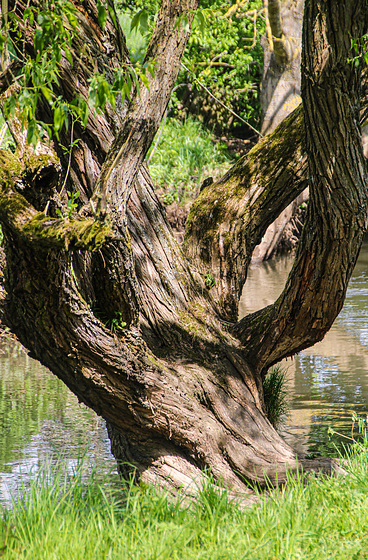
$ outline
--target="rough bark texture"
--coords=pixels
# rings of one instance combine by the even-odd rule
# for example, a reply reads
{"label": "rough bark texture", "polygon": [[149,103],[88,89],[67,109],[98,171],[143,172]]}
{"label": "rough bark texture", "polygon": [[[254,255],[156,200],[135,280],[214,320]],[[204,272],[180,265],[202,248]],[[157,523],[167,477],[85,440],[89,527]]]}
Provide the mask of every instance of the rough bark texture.
{"label": "rough bark texture", "polygon": [[[1,175],[0,218],[3,227],[7,262],[4,319],[33,356],[50,368],[84,402],[107,420],[113,451],[124,474],[133,471],[147,481],[157,480],[173,488],[202,480],[204,467],[237,491],[247,492],[244,480],[285,480],[287,468],[297,469],[296,455],[269,423],[264,413],[262,374],[270,364],[319,339],[330,326],[342,304],[347,282],[357,255],[365,225],[366,201],[366,178],[356,121],[359,109],[359,75],[354,66],[345,63],[350,51],[350,37],[362,34],[367,9],[364,0],[331,11],[330,3],[313,1],[308,4],[305,37],[305,70],[308,80],[305,85],[307,146],[314,192],[309,219],[318,222],[307,228],[294,272],[281,299],[274,306],[231,327],[222,321],[225,312],[234,314],[252,249],[276,213],[304,187],[306,163],[300,148],[304,125],[301,112],[294,113],[286,124],[256,147],[247,162],[237,165],[221,182],[204,190],[190,221],[187,236],[187,252],[196,259],[194,264],[185,257],[171,232],[143,161],[150,139],[164,112],[186,42],[186,30],[175,24],[180,14],[191,14],[196,2],[163,1],[148,56],[155,50],[158,67],[149,91],[134,96],[130,104],[108,109],[104,115],[91,114],[85,130],[74,129],[81,141],[73,151],[67,180],[70,189],[80,189],[83,204],[78,215],[65,218],[64,227],[55,213],[56,191],[61,191],[68,162],[60,149],[61,173],[50,153],[38,160],[20,145],[17,162]],[[91,1],[76,5],[81,22],[76,44],[89,43],[97,63],[108,70],[128,59],[122,35],[109,16],[104,34],[98,26],[96,6]],[[86,94],[86,83],[94,68],[89,57],[79,66],[77,55],[74,67],[63,59],[60,71],[60,93],[66,97]],[[206,277],[209,263],[219,263],[219,287],[210,289]],[[332,461],[300,461],[305,469],[321,468],[328,472]],[[207,255],[205,240],[195,249],[202,223],[211,244]],[[319,8],[322,13],[315,37],[310,27]],[[101,210],[95,218],[88,202],[92,199]],[[315,131],[313,111],[324,112]],[[210,292],[221,289],[220,307]],[[33,29],[23,28],[28,46]],[[45,200],[49,202],[47,220],[43,212]],[[41,116],[47,115],[47,104],[40,107]]]}
{"label": "rough bark texture", "polygon": [[[280,356],[291,355],[323,338],[342,306],[348,283],[357,258],[366,226],[367,204],[367,185],[366,162],[363,154],[359,122],[360,110],[360,86],[359,71],[349,61],[349,37],[360,37],[365,29],[366,3],[337,4],[326,2],[306,2],[304,21],[311,24],[304,24],[303,74],[303,102],[305,118],[308,160],[310,172],[310,203],[299,250],[285,290],[275,304],[253,316],[248,316],[234,328],[234,333],[247,345],[250,360],[263,370],[279,360]],[[337,33],[343,24],[348,34]],[[259,335],[258,341],[254,329],[255,325]],[[319,305],[314,305],[317,297]]]}
{"label": "rough bark texture", "polygon": [[213,273],[216,283],[212,290],[215,298],[219,301],[222,312],[228,320],[236,321],[238,312],[238,303],[246,278],[247,270],[255,248],[260,242],[267,228],[279,215],[307,186],[307,167],[304,143],[304,120],[301,106],[279,125],[275,132],[265,137],[219,181],[203,190],[191,208],[186,227],[185,251],[196,262],[200,263]]}

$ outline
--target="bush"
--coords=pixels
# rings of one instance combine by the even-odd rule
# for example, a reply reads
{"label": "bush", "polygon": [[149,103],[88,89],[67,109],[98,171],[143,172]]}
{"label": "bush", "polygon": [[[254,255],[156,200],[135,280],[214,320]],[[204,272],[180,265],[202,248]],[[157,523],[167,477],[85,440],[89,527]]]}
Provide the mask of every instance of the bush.
{"label": "bush", "polygon": [[[219,0],[200,0],[199,6],[207,16],[207,26],[194,25],[183,60],[187,70],[183,66],[179,74],[175,91],[170,105],[171,115],[182,118],[189,114],[197,115],[211,130],[215,128],[217,134],[231,131],[242,137],[249,135],[249,128],[234,117],[230,112],[215,101],[199,84],[196,78],[219,99],[253,126],[258,127],[260,120],[259,85],[261,80],[263,65],[263,53],[259,39],[265,28],[264,19],[261,12],[263,7],[262,0],[250,0],[246,2],[243,11],[239,10],[231,16],[224,16],[232,4]],[[149,22],[152,28],[154,16],[159,4],[158,0],[121,0],[118,4],[120,11],[132,18],[134,13],[144,9],[150,17]],[[131,40],[130,31],[125,27],[129,37],[128,47],[136,52],[136,47]],[[254,37],[254,22],[252,18],[256,12],[256,33]],[[144,36],[148,43],[149,34]],[[137,36],[138,44],[141,39]]]}

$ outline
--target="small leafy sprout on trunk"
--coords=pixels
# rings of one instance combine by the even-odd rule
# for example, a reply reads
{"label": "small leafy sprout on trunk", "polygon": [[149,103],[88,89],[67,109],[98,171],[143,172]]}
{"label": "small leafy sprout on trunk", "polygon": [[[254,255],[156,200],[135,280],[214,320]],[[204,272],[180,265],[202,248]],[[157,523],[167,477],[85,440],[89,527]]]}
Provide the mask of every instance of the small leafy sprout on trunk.
{"label": "small leafy sprout on trunk", "polygon": [[205,276],[205,284],[206,288],[210,289],[215,285],[215,281],[214,276],[212,271],[209,271]]}
{"label": "small leafy sprout on trunk", "polygon": [[120,332],[124,331],[125,328],[127,324],[122,319],[122,313],[117,311],[116,313],[115,311],[115,317],[112,318],[107,320],[105,324],[109,328],[111,332],[117,334]]}
{"label": "small leafy sprout on trunk", "polygon": [[78,208],[78,204],[77,201],[80,195],[80,191],[75,192],[67,191],[68,199],[67,203],[66,208],[62,209],[56,209],[56,213],[61,219],[66,220],[70,220],[75,212],[76,212]]}

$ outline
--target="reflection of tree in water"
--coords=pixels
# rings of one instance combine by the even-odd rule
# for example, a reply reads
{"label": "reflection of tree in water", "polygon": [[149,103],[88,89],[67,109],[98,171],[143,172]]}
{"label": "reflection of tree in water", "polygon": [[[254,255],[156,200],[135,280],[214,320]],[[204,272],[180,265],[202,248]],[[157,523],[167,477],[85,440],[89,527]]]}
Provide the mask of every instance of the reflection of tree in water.
{"label": "reflection of tree in water", "polygon": [[[317,414],[313,415],[308,436],[307,443],[309,454],[314,455],[330,456],[335,457],[341,454],[345,455],[351,442],[352,428],[352,416],[346,409],[342,408],[340,410],[341,415],[338,414],[339,410],[335,410],[333,414]],[[366,407],[363,405],[353,407],[358,415],[365,416]],[[359,442],[361,437],[358,432],[356,425],[354,431],[354,439]],[[332,427],[339,433],[329,434],[329,427]]]}
{"label": "reflection of tree in water", "polygon": [[336,456],[338,451],[343,452],[349,440],[336,434],[331,438],[327,432],[330,427],[344,435],[351,436],[352,414],[353,410],[359,414],[365,414],[367,409],[367,398],[368,394],[367,379],[363,374],[351,375],[354,370],[355,363],[352,359],[353,365],[350,374],[340,369],[336,359],[323,357],[316,355],[302,355],[297,356],[295,362],[294,397],[291,404],[292,409],[301,410],[305,409],[310,410],[310,425],[308,430],[307,445],[310,453]]}
{"label": "reflection of tree in water", "polygon": [[[291,417],[285,430],[300,442],[308,442],[313,452],[320,449],[322,453],[336,454],[335,443],[341,448],[342,444],[338,435],[330,441],[327,433],[329,425],[345,433],[350,433],[352,410],[364,414],[368,411],[368,251],[368,244],[364,244],[362,249],[348,289],[347,297],[343,309],[332,328],[323,341],[283,364],[289,371],[289,377]],[[248,279],[241,301],[241,313],[246,314],[272,303],[279,295],[286,281],[292,262],[292,257],[286,256],[253,267],[249,270]]]}
{"label": "reflection of tree in water", "polygon": [[46,463],[52,464],[61,458],[76,459],[87,451],[89,462],[98,463],[107,453],[104,423],[89,409],[83,405],[79,405],[76,398],[64,384],[38,363],[28,357],[24,352],[16,355],[8,351],[0,357],[0,472],[11,472],[15,464],[25,462],[39,466]]}

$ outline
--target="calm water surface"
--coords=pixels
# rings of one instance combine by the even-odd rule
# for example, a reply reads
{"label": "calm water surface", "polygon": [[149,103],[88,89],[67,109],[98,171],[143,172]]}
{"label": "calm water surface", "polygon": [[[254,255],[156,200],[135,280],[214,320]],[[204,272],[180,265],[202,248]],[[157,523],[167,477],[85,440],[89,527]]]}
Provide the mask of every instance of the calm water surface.
{"label": "calm water surface", "polygon": [[[32,359],[18,346],[5,344],[0,353],[0,501],[7,502],[11,494],[37,474],[40,468],[64,459],[71,473],[83,455],[85,464],[95,466],[103,473],[115,470],[115,462],[112,456],[104,423],[96,414],[80,403],[63,383]],[[330,439],[327,432],[329,425],[344,434],[350,434],[352,411],[364,416],[368,411],[368,244],[363,249],[349,286],[345,305],[334,325],[323,341],[282,364],[287,368],[290,413],[282,430],[286,438],[298,449],[312,453],[336,454],[336,445],[341,444],[338,437]],[[292,264],[292,257],[282,257],[271,262],[251,267],[240,305],[241,316],[273,302],[282,290]]]}
{"label": "calm water surface", "polygon": [[65,462],[70,475],[78,468],[82,458],[85,470],[95,467],[103,474],[117,469],[110,451],[110,446],[105,427],[104,421],[84,405],[78,403],[77,399],[62,382],[37,362],[31,359],[20,346],[4,343],[0,349],[0,417],[0,502],[8,502],[10,495],[15,495],[19,488],[27,485],[30,479],[35,477],[40,469],[49,467],[61,461]]}
{"label": "calm water surface", "polygon": [[[336,436],[329,438],[328,431],[329,426],[346,435],[351,435],[352,419],[353,411],[365,417],[368,411],[368,243],[363,247],[348,288],[345,304],[333,326],[322,341],[291,359],[281,362],[287,370],[290,413],[282,430],[285,436],[297,449],[311,453],[336,454],[336,444],[340,449],[343,439]],[[273,302],[282,291],[292,265],[293,258],[286,256],[267,263],[252,266],[242,296],[240,308],[240,317],[261,308]]]}

